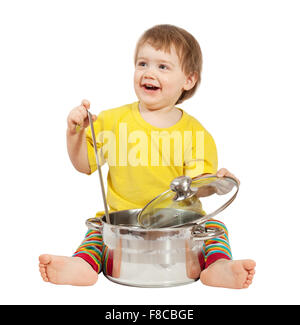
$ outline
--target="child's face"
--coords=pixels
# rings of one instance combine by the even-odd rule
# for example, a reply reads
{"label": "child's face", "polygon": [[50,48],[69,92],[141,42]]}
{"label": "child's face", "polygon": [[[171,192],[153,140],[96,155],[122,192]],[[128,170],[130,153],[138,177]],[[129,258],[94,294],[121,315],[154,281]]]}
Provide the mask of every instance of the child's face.
{"label": "child's face", "polygon": [[[183,90],[188,90],[192,88],[197,80],[192,76],[186,76],[182,70],[181,65],[174,46],[171,47],[170,54],[161,50],[157,50],[148,43],[145,43],[139,50],[137,54],[137,59],[135,67],[134,80],[134,86],[136,94],[142,105],[146,106],[149,109],[159,109],[167,107],[173,107],[180,96]],[[155,88],[149,88],[148,86],[151,86]]]}

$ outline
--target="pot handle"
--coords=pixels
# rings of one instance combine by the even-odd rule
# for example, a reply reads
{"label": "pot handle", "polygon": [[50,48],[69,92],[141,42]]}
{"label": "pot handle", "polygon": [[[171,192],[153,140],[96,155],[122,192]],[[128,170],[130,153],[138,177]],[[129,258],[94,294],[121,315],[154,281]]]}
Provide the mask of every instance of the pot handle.
{"label": "pot handle", "polygon": [[200,225],[195,225],[191,230],[191,236],[193,240],[206,240],[219,237],[223,235],[225,233],[223,229],[218,229],[207,227],[206,229],[204,226]]}
{"label": "pot handle", "polygon": [[101,220],[101,218],[90,218],[88,219],[87,219],[85,223],[88,228],[89,229],[98,231],[102,233],[103,228],[103,224]]}

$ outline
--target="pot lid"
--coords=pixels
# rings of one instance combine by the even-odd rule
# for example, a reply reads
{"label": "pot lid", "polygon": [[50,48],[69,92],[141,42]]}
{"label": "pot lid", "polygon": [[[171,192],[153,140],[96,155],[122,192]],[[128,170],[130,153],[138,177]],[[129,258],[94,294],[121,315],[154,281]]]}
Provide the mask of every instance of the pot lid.
{"label": "pot lid", "polygon": [[[138,222],[140,226],[147,228],[177,227],[190,224],[200,224],[205,222],[226,208],[235,198],[238,192],[239,186],[236,180],[230,177],[218,177],[215,175],[206,175],[204,176],[198,176],[193,179],[187,176],[181,176],[174,179],[170,185],[170,189],[162,193],[149,202],[140,212],[138,216]],[[187,210],[192,213],[186,213]]]}

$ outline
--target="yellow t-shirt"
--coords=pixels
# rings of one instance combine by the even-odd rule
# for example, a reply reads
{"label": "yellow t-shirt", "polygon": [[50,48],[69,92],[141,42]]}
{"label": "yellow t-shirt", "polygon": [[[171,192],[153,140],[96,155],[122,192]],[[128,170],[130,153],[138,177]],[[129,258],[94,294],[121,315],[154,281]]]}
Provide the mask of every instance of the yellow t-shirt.
{"label": "yellow t-shirt", "polygon": [[[193,177],[205,173],[217,173],[217,152],[213,138],[196,119],[182,110],[182,118],[174,125],[167,128],[159,128],[151,125],[144,120],[140,114],[137,102],[116,108],[102,111],[94,123],[99,158],[102,164],[107,162],[109,167],[107,179],[107,201],[110,211],[116,211],[128,209],[143,208],[148,202],[161,193],[169,189],[171,181],[176,177],[183,175]],[[90,127],[87,127],[86,134],[89,164],[92,174],[97,168]]]}

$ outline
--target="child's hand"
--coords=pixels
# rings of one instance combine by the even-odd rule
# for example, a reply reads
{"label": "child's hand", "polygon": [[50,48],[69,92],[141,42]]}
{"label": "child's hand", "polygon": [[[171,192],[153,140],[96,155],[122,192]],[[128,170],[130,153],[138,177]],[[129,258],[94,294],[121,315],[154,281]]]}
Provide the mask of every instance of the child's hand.
{"label": "child's hand", "polygon": [[[222,180],[219,181],[218,184],[215,188],[215,192],[219,195],[223,195],[229,193],[232,189],[235,186],[232,184],[228,184],[227,182],[223,183],[222,184]],[[231,174],[227,169],[223,168],[216,173],[216,176],[221,178],[224,177],[230,177],[234,179],[238,184],[239,186],[240,182],[233,174]]]}
{"label": "child's hand", "polygon": [[[87,111],[90,107],[90,102],[87,100],[82,100],[81,105],[76,107],[72,109],[68,116],[67,120],[68,128],[71,134],[76,134],[79,126],[79,130],[80,130],[84,129],[89,126],[89,121]],[[92,116],[94,122],[97,118],[97,115]]]}
{"label": "child's hand", "polygon": [[225,168],[221,168],[218,172],[217,170],[216,176],[218,177],[222,177],[227,176],[232,178],[235,179],[239,186],[240,184],[240,182],[238,178],[232,174],[226,169]]}
{"label": "child's hand", "polygon": [[[222,182],[218,182],[218,185],[212,184],[207,185],[200,187],[199,188],[196,195],[198,197],[206,197],[211,195],[215,193],[219,195],[223,195],[226,194],[231,191],[234,185],[231,186],[226,183],[226,187]],[[225,168],[221,168],[218,172],[217,170],[216,176],[220,178],[225,177],[227,176],[233,178],[240,186],[240,181],[232,174],[226,169]],[[203,177],[206,174],[202,174]]]}

